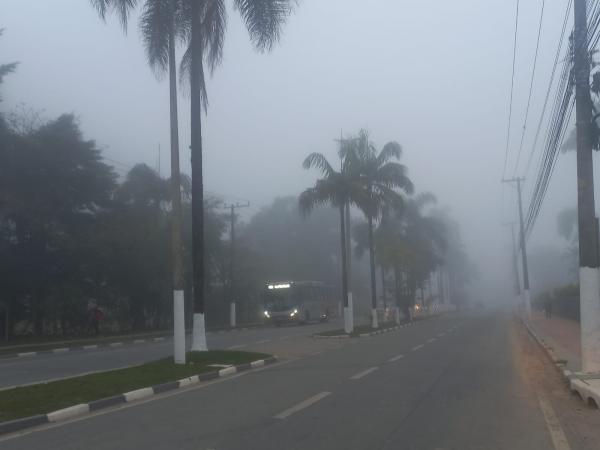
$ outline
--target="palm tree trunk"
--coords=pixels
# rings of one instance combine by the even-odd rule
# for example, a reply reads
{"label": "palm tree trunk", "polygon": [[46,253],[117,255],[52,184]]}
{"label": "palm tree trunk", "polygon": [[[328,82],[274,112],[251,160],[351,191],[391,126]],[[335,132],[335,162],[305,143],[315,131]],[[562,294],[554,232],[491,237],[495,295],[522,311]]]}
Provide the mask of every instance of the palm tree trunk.
{"label": "palm tree trunk", "polygon": [[183,280],[182,232],[182,208],[181,203],[178,128],[177,90],[175,43],[172,23],[169,38],[169,78],[170,100],[170,134],[171,156],[171,190],[172,212],[171,240],[172,254],[173,298],[174,332],[174,362],[180,364],[185,364],[185,322]]}
{"label": "palm tree trunk", "polygon": [[371,290],[371,304],[372,308],[371,315],[371,322],[372,328],[378,328],[377,308],[376,285],[376,276],[375,257],[373,237],[373,220],[372,215],[368,214],[368,239],[370,259]]}
{"label": "palm tree trunk", "polygon": [[353,327],[351,315],[352,311],[352,307],[349,301],[348,295],[347,258],[346,236],[345,211],[344,203],[340,207],[341,244],[341,264],[342,286],[342,301],[344,308],[344,328],[346,333],[350,333],[353,331]]}
{"label": "palm tree trunk", "polygon": [[202,62],[203,55],[200,14],[200,1],[193,1],[191,11],[192,16],[191,25],[191,65],[190,78],[191,110],[191,165],[192,187],[192,285],[194,310],[193,323],[192,351],[207,351],[206,341],[204,313],[205,276],[204,271],[204,236],[202,150],[201,113],[201,92]]}

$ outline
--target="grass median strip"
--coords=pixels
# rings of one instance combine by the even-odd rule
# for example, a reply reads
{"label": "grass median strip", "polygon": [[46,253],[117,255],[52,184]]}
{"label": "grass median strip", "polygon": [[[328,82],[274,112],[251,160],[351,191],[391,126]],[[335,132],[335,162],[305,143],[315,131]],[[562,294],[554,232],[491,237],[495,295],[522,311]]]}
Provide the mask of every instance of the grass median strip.
{"label": "grass median strip", "polygon": [[331,337],[340,336],[344,336],[357,337],[362,334],[393,329],[397,327],[396,322],[385,322],[380,324],[379,328],[372,328],[371,325],[363,325],[355,326],[353,332],[347,335],[343,329],[333,330],[326,331],[315,334],[315,336]]}
{"label": "grass median strip", "polygon": [[109,397],[159,384],[166,383],[204,373],[215,372],[214,364],[239,365],[270,357],[263,353],[235,351],[210,351],[208,352],[189,352],[186,365],[175,365],[171,357],[137,366],[81,376],[62,380],[21,387],[0,391],[0,422],[46,413],[75,405]]}

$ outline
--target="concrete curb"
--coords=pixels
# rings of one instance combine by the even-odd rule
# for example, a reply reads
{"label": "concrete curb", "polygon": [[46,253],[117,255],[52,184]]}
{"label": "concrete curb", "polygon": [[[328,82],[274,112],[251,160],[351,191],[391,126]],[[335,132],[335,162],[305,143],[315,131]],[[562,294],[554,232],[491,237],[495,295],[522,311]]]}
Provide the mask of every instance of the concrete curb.
{"label": "concrete curb", "polygon": [[399,330],[404,327],[409,326],[416,322],[407,322],[396,326],[378,330],[366,333],[362,333],[357,336],[351,336],[347,334],[326,336],[327,335],[320,335],[316,334],[311,337],[318,339],[332,339],[359,338],[364,338],[386,333]]}
{"label": "concrete curb", "polygon": [[44,424],[59,422],[123,403],[128,403],[147,398],[151,396],[218,378],[228,376],[278,362],[276,356],[229,367],[216,371],[206,372],[179,380],[138,389],[110,397],[96,400],[86,403],[75,405],[45,414],[27,417],[5,422],[0,422],[0,435],[6,434]]}
{"label": "concrete curb", "polygon": [[557,357],[551,347],[547,345],[543,339],[539,337],[531,325],[523,318],[519,318],[529,333],[542,348],[548,357],[568,384],[571,391],[577,393],[583,401],[589,405],[595,404],[597,407],[600,406],[600,378],[594,379],[586,379],[583,374],[575,373],[565,367],[564,361]]}

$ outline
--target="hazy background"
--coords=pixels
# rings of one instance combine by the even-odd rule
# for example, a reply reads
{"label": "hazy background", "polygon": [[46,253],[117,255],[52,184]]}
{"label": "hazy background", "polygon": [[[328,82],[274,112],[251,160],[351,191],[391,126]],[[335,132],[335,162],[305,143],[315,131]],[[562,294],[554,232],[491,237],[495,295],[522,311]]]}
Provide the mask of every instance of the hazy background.
{"label": "hazy background", "polygon": [[[227,200],[250,200],[250,214],[279,195],[296,194],[314,182],[316,174],[303,171],[300,164],[309,152],[322,151],[334,160],[336,155],[335,137],[367,128],[378,145],[395,139],[404,146],[403,162],[407,164],[418,191],[432,191],[461,224],[463,240],[480,270],[486,297],[504,300],[509,292],[508,230],[500,223],[516,219],[513,189],[500,183],[504,159],[513,47],[515,2],[506,0],[465,0],[424,2],[420,0],[302,0],[284,30],[282,40],[270,55],[254,53],[237,14],[230,10],[224,62],[208,83],[209,111],[203,123],[205,187]],[[164,177],[169,171],[168,85],[157,81],[148,67],[137,30],[137,17],[132,18],[128,36],[124,36],[114,16],[103,24],[87,0],[0,0],[0,27],[6,28],[0,46],[3,62],[20,61],[17,73],[4,80],[2,109],[7,112],[23,103],[51,118],[68,111],[77,114],[87,138],[95,139],[121,174],[140,161],[157,168],[159,144],[161,148],[160,169]],[[521,2],[511,137],[506,176],[523,175],[543,102],[567,1],[546,2],[539,57],[525,142],[519,168],[513,171],[524,118],[541,1]],[[528,247],[552,246],[562,250],[564,243],[556,234],[556,214],[563,208],[576,206],[574,153],[561,155]],[[183,170],[189,172],[189,101],[180,91],[180,136]],[[524,208],[528,207],[531,186],[537,171],[538,145],[525,187]]]}

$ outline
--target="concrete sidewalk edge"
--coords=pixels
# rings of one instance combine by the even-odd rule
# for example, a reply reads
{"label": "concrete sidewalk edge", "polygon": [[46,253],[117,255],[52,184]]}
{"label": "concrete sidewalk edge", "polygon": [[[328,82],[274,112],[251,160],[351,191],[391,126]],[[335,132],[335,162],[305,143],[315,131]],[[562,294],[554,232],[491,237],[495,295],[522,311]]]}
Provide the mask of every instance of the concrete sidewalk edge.
{"label": "concrete sidewalk edge", "polygon": [[580,378],[579,374],[573,372],[565,367],[565,362],[556,356],[552,348],[546,344],[544,340],[540,338],[531,324],[520,316],[519,318],[529,333],[542,348],[547,356],[555,366],[568,384],[571,391],[576,392],[585,403],[591,406],[595,404],[597,408],[600,407],[600,379],[588,380]]}
{"label": "concrete sidewalk edge", "polygon": [[163,383],[149,387],[142,388],[129,392],[72,406],[44,414],[21,418],[10,421],[0,422],[0,435],[2,435],[45,424],[58,422],[123,403],[128,403],[162,393],[207,381],[228,376],[278,362],[277,358],[273,356],[267,358],[229,367],[221,370],[201,373],[181,380]]}

